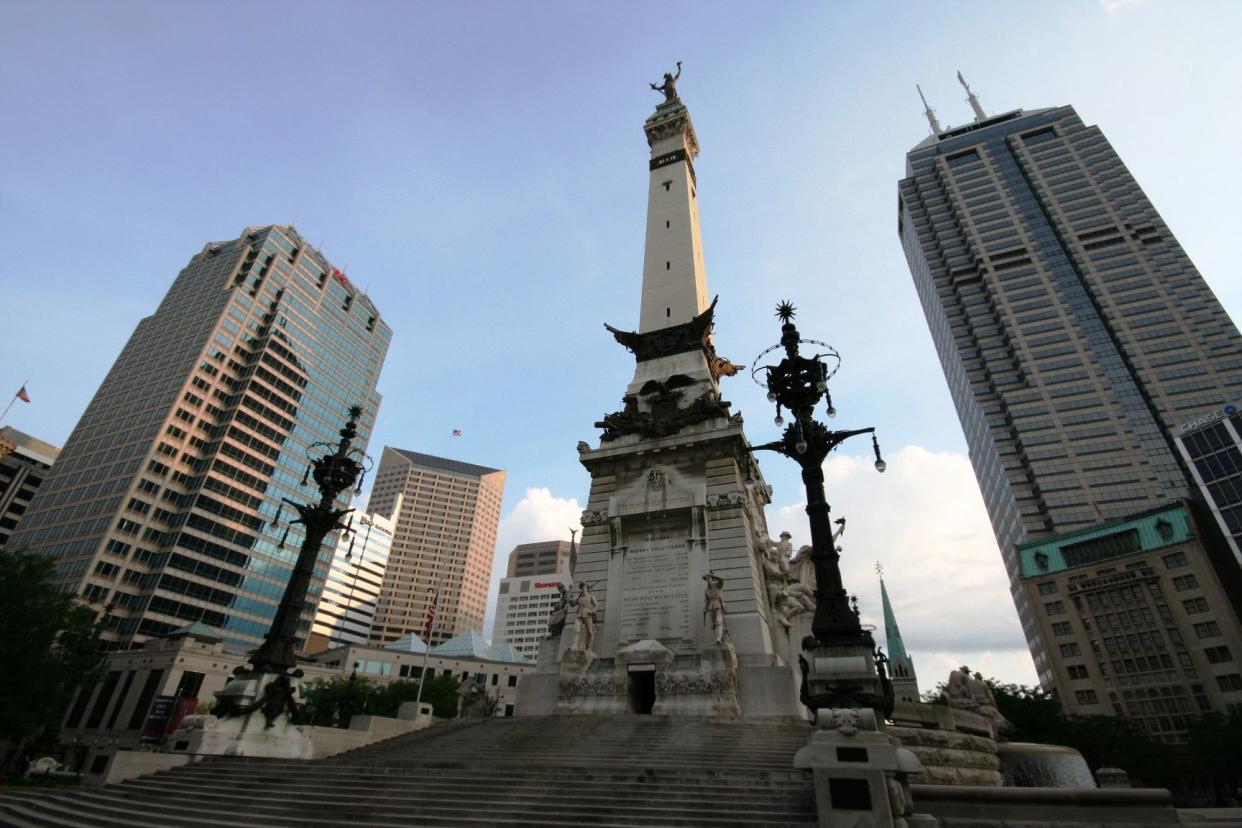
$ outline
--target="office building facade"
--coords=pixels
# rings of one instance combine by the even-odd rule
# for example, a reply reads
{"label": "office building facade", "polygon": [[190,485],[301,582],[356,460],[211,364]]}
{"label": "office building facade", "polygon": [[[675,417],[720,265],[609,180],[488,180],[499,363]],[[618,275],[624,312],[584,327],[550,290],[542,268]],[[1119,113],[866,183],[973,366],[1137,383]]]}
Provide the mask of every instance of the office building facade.
{"label": "office building facade", "polygon": [[520,544],[511,551],[507,563],[506,577],[510,578],[564,572],[569,574],[573,542],[558,540]]}
{"label": "office building facade", "polygon": [[58,448],[11,427],[0,428],[0,547],[4,547],[28,508],[35,492],[40,486],[60,452]]}
{"label": "office building facade", "polygon": [[385,446],[379,464],[367,511],[395,514],[396,527],[393,544],[370,635],[371,643],[385,645],[413,632],[423,635],[435,593],[439,591],[434,627],[428,643],[434,646],[469,630],[482,632],[501,510],[506,473],[501,470]]}
{"label": "office building facade", "polygon": [[[355,445],[366,446],[380,400],[375,388],[391,334],[372,302],[290,226],[250,227],[234,240],[207,244],[178,275],[155,313],[140,322],[66,443],[13,539],[57,560],[57,581],[108,610],[108,646],[123,649],[196,621],[215,629],[230,646],[251,647],[260,642],[274,615],[303,537],[282,497],[302,502],[315,494],[301,483],[314,444],[335,442],[353,404],[363,407]],[[308,600],[316,601],[337,542],[335,534],[325,543]]]}
{"label": "office building facade", "polygon": [[1085,125],[1070,106],[981,117],[964,127],[941,131],[931,114],[933,134],[908,153],[906,177],[900,182],[898,232],[963,429],[976,474],[1010,578],[1012,592],[1042,685],[1054,688],[1056,672],[1035,612],[1022,587],[1018,546],[1076,532],[1193,497],[1196,486],[1173,444],[1177,427],[1238,397],[1242,379],[1242,337],[1170,231],[1098,128]]}
{"label": "office building facade", "polygon": [[1176,434],[1177,446],[1187,464],[1235,559],[1242,565],[1242,417],[1237,404],[1230,404],[1197,420],[1183,424]]}
{"label": "office building facade", "polygon": [[359,513],[348,522],[352,529],[347,538],[339,542],[316,609],[307,651],[314,653],[337,645],[350,644],[365,645],[368,641],[395,533],[395,515],[400,509],[401,496],[390,515]]}
{"label": "office building facade", "polygon": [[492,632],[492,641],[497,646],[507,644],[531,662],[537,661],[540,642],[547,637],[550,613],[559,601],[561,586],[572,595],[570,565],[573,543],[564,541],[547,541],[517,545],[510,553],[506,577],[499,583],[497,603]]}
{"label": "office building facade", "polygon": [[1121,715],[1139,722],[1154,737],[1173,744],[1183,740],[1187,727],[1204,712],[1225,712],[1242,705],[1242,634],[1230,607],[1226,591],[1201,540],[1205,527],[1186,503],[1158,507],[1147,512],[1019,547],[1023,589],[1035,612],[1041,638],[1048,643],[1055,684],[1063,701],[1077,713],[1089,715]]}

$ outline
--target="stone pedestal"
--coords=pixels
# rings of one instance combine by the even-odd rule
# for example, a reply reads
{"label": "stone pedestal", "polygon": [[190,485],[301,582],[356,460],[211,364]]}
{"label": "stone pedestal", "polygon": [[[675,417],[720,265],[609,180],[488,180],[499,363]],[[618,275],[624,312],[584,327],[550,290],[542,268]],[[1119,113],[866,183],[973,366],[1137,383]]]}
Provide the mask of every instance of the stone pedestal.
{"label": "stone pedestal", "polygon": [[817,711],[818,723],[806,746],[798,751],[794,761],[795,767],[812,770],[820,828],[906,828],[935,824],[933,819],[914,816],[908,778],[922,769],[916,757],[882,732],[874,711],[869,709],[821,709]]}
{"label": "stone pedestal", "polygon": [[[205,755],[240,756],[291,759],[310,759],[313,755],[310,728],[292,725],[285,711],[272,718],[270,726],[262,708],[251,712],[222,718],[212,715],[186,717],[181,726],[169,739],[178,752]],[[218,700],[227,700],[237,708],[247,708],[263,697],[265,688],[279,677],[272,674],[244,673],[231,679],[217,695]]]}

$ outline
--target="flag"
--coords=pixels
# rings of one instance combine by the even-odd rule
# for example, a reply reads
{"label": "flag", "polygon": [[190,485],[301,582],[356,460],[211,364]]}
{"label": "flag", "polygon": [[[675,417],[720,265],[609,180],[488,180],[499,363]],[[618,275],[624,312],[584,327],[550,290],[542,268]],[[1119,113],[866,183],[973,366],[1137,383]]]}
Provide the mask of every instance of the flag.
{"label": "flag", "polygon": [[427,612],[423,635],[424,642],[429,642],[434,625],[439,595],[438,591],[433,597],[433,601]]}
{"label": "flag", "polygon": [[463,434],[461,429],[452,429],[452,437],[462,437]]}
{"label": "flag", "polygon": [[[26,403],[30,403],[31,400],[24,384],[23,385],[16,394],[16,398]],[[460,434],[458,431],[458,435]]]}

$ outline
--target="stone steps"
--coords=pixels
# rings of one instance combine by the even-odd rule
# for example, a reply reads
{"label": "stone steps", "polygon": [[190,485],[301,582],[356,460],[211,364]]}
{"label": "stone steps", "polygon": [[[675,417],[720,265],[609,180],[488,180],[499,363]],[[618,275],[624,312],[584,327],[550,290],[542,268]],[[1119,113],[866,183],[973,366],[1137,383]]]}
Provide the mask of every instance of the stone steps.
{"label": "stone steps", "polygon": [[[503,791],[473,792],[462,790],[444,793],[432,790],[401,794],[371,791],[366,795],[367,815],[374,820],[396,819],[414,813],[439,817],[452,817],[467,812],[499,813],[539,819],[550,810],[562,821],[568,818],[582,824],[613,821],[620,812],[640,823],[655,819],[687,825],[715,824],[725,820],[747,824],[760,820],[796,821],[814,817],[813,805],[774,797],[763,802],[736,797],[715,799],[705,795],[690,797],[674,793],[662,796],[641,791],[592,792],[583,794],[575,790],[569,799],[565,788],[528,791],[513,787]],[[197,790],[174,787],[163,791],[147,787],[109,790],[111,797],[126,801],[141,800],[145,806],[158,805],[173,807],[191,800],[198,807],[218,808],[225,811],[293,817],[311,810],[319,818],[337,821],[356,812],[356,803],[336,792],[310,793],[285,791],[256,792]]]}
{"label": "stone steps", "polygon": [[[722,791],[719,780],[709,784],[690,785],[659,781],[647,783],[627,780],[623,782],[576,783],[573,788],[574,801],[624,800],[633,797],[706,805],[726,803],[747,807],[755,805],[783,809],[796,798],[802,783],[788,783],[759,787],[750,785],[745,792]],[[460,796],[479,800],[504,798],[516,801],[565,796],[566,788],[564,781],[526,778],[491,780],[461,777],[450,779],[433,777],[403,782],[385,782],[372,788],[370,799],[400,800]],[[226,790],[232,797],[244,794],[280,796],[286,798],[296,795],[302,801],[314,801],[326,795],[323,784],[294,781],[274,786],[268,781],[243,782],[235,779],[207,779],[191,781],[183,778],[148,777],[123,783],[115,789],[121,791],[151,792],[153,796],[170,792],[192,796],[211,796],[221,793],[221,782],[228,782]],[[347,778],[335,784],[349,784]],[[341,787],[328,790],[351,789]]]}
{"label": "stone steps", "polygon": [[803,722],[737,722],[649,717],[553,716],[451,723],[408,734],[314,762],[216,757],[99,789],[25,793],[0,799],[0,825],[33,828],[72,826],[111,828],[200,828],[207,825],[240,828],[325,828],[342,825],[393,828],[400,826],[543,826],[737,828],[816,825],[815,800],[809,774],[792,769],[792,757],[811,732]]}
{"label": "stone steps", "polygon": [[337,813],[292,805],[286,808],[259,804],[253,799],[245,800],[246,810],[228,808],[229,803],[220,801],[164,802],[144,799],[139,803],[100,789],[69,795],[31,797],[18,803],[20,823],[10,820],[9,800],[0,800],[1,824],[29,826],[72,826],[76,828],[134,828],[138,826],[158,826],[162,828],[200,828],[207,825],[234,828],[335,828],[340,825],[403,828],[410,825],[470,828],[501,825],[544,826],[590,825],[596,828],[633,828],[638,825],[681,826],[688,828],[791,828],[815,825],[815,815],[767,814],[755,817],[713,812],[675,813],[666,808],[648,808],[627,803],[622,807],[604,812],[566,807],[564,797],[544,808],[488,815],[474,802],[450,802],[432,806],[372,808],[368,798],[365,810],[347,793],[342,792]]}

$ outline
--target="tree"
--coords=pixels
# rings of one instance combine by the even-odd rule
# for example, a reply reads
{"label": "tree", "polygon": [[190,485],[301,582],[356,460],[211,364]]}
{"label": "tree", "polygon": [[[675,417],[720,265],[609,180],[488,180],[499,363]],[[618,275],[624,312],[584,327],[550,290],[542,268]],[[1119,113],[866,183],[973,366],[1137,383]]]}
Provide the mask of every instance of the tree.
{"label": "tree", "polygon": [[1060,704],[1055,697],[1047,693],[1041,688],[1009,683],[1002,683],[994,679],[986,679],[996,698],[998,710],[1014,727],[1004,735],[1009,741],[1055,743],[1064,726]]}
{"label": "tree", "polygon": [[12,549],[0,548],[0,661],[7,673],[0,697],[0,738],[15,745],[3,767],[20,754],[24,743],[33,736],[58,724],[78,687],[89,689],[102,677],[104,656],[98,640],[103,621],[97,620],[98,609],[82,603],[75,595],[62,591],[53,584],[54,567],[48,558]]}
{"label": "tree", "polygon": [[[404,680],[380,683],[363,675],[353,678],[353,687],[350,691],[351,678],[347,677],[313,680],[303,685],[301,692],[303,703],[298,720],[305,724],[340,727],[344,725],[343,711],[347,709],[352,716],[365,714],[395,718],[402,703],[414,701],[418,696],[418,681]],[[453,679],[435,675],[429,672],[421,700],[433,706],[433,715],[442,718],[454,718],[457,712],[457,686]]]}
{"label": "tree", "polygon": [[1188,742],[1197,769],[1204,779],[1211,782],[1216,804],[1232,804],[1233,793],[1242,782],[1242,736],[1242,710],[1235,709],[1227,715],[1216,713],[1206,713],[1188,728]]}
{"label": "tree", "polygon": [[364,677],[345,677],[341,676],[328,679],[315,679],[301,686],[301,694],[303,701],[297,716],[299,723],[321,726],[336,727],[344,726],[345,711],[351,715],[369,713],[368,704],[378,687],[374,680]]}

